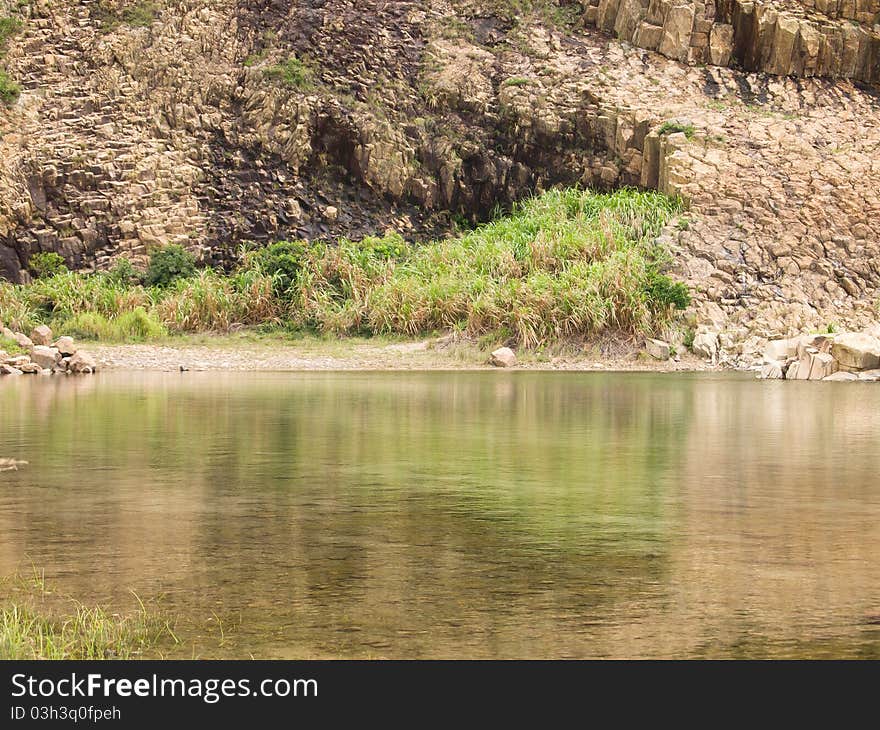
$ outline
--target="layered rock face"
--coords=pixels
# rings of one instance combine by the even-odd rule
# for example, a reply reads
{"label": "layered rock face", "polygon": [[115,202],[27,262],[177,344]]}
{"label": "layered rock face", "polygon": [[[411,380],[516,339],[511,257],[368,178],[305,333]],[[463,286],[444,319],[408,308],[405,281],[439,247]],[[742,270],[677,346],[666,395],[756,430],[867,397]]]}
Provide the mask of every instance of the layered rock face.
{"label": "layered rock face", "polygon": [[[447,2],[192,0],[162,3],[35,0],[26,8],[5,0],[6,13],[22,13],[25,24],[8,51],[7,65],[25,89],[15,106],[0,111],[0,272],[17,281],[33,252],[56,250],[75,268],[105,268],[118,255],[142,261],[150,248],[173,241],[197,250],[212,264],[232,260],[241,242],[297,237],[361,236],[394,228],[414,240],[450,231],[454,215],[477,220],[539,188],[558,184],[613,185],[640,181],[641,170],[615,136],[618,110],[606,104],[577,73],[596,64],[590,57],[552,59],[562,41],[552,30],[488,16],[448,23],[460,10]],[[526,87],[510,81],[520,72],[528,75]],[[305,78],[286,78],[287,68]]]}
{"label": "layered rock face", "polygon": [[[711,336],[719,360],[761,351],[761,342],[830,324],[858,331],[876,318],[880,272],[880,109],[876,87],[876,32],[870,23],[878,0],[805,7],[750,5],[753,17],[792,17],[858,32],[839,53],[822,40],[814,64],[802,50],[811,33],[799,25],[794,41],[761,46],[767,30],[745,36],[731,5],[601,3],[585,13],[630,42],[660,51],[646,52],[583,25],[584,4],[536,1],[528,15],[515,15],[504,3],[439,0],[416,2],[365,0],[181,0],[158,4],[136,24],[124,20],[139,3],[34,0],[24,10],[23,30],[9,43],[4,64],[25,89],[17,103],[0,108],[0,274],[19,281],[33,252],[56,250],[76,269],[107,268],[119,255],[142,262],[151,246],[179,241],[211,263],[229,263],[242,243],[292,237],[357,237],[394,228],[413,241],[445,233],[461,218],[484,219],[496,208],[554,184],[646,187],[683,197],[691,209],[663,233],[674,254],[675,272],[693,288],[697,335]],[[773,63],[780,76],[745,72],[734,65],[768,70]],[[0,12],[19,13],[12,0],[0,0]]]}
{"label": "layered rock face", "polygon": [[745,70],[803,77],[816,76],[851,79],[871,84],[880,80],[880,0],[819,0],[758,2],[738,0],[709,0],[705,2],[685,0],[592,0],[585,12],[585,22],[641,48],[653,50],[678,61],[726,66],[734,65]]}

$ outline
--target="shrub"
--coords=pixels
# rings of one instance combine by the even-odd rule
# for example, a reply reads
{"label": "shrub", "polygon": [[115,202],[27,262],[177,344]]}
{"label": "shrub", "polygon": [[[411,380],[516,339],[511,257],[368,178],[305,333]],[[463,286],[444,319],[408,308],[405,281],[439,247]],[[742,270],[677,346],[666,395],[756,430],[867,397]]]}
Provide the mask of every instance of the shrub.
{"label": "shrub", "polygon": [[281,241],[269,245],[253,253],[250,259],[250,263],[263,273],[274,279],[274,291],[280,296],[286,296],[296,280],[306,253],[308,249],[308,243],[301,241]]}
{"label": "shrub", "polygon": [[125,287],[140,283],[141,275],[134,267],[128,258],[122,257],[117,260],[113,268],[108,271],[106,275],[109,281],[117,285]]}
{"label": "shrub", "polygon": [[190,277],[195,274],[195,257],[181,246],[176,244],[172,244],[153,252],[150,258],[149,264],[145,277],[145,283],[150,286],[154,286],[162,288],[167,287],[177,280]]}
{"label": "shrub", "polygon": [[58,254],[54,252],[41,252],[31,256],[28,263],[28,267],[33,276],[39,279],[49,278],[68,271],[65,260]]}
{"label": "shrub", "polygon": [[11,104],[17,100],[20,95],[21,91],[20,85],[10,78],[6,71],[0,69],[0,101],[6,104]]}
{"label": "shrub", "polygon": [[675,282],[668,276],[651,269],[648,273],[645,290],[654,307],[658,309],[673,307],[678,310],[683,310],[687,308],[692,300],[686,285],[680,282]]}

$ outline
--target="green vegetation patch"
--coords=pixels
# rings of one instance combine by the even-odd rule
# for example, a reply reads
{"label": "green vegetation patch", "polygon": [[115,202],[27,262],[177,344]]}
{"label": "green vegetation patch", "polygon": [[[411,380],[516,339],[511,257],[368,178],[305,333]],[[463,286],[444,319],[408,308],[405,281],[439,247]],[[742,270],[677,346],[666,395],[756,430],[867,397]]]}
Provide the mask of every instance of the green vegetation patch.
{"label": "green vegetation patch", "polygon": [[31,256],[28,263],[28,267],[32,275],[37,278],[48,278],[67,271],[66,261],[60,255],[54,252],[41,252]]}
{"label": "green vegetation patch", "polygon": [[679,132],[684,133],[687,139],[691,139],[695,133],[695,127],[691,124],[682,123],[675,121],[669,121],[662,123],[658,130],[658,135],[662,136]]}
{"label": "green vegetation patch", "polygon": [[20,31],[23,24],[20,18],[10,16],[8,17],[0,17],[0,50],[4,49],[10,39]]}
{"label": "green vegetation patch", "polygon": [[158,613],[151,611],[135,596],[137,608],[126,614],[111,612],[102,607],[90,607],[48,589],[40,573],[35,571],[33,577],[14,576],[3,580],[0,590],[0,660],[94,660],[138,658],[159,644],[177,642],[171,623]]}
{"label": "green vegetation patch", "polygon": [[314,73],[313,69],[303,61],[292,55],[291,57],[280,63],[266,69],[265,73],[267,77],[280,82],[289,87],[299,89],[309,88],[312,84]]}
{"label": "green vegetation patch", "polygon": [[195,257],[178,244],[173,244],[156,250],[151,255],[149,265],[144,278],[146,284],[159,287],[167,287],[179,279],[190,277],[195,273],[196,263]]}
{"label": "green vegetation patch", "polygon": [[133,28],[149,27],[156,19],[160,11],[159,3],[148,0],[141,0],[118,9],[113,3],[103,0],[91,8],[92,16],[100,22],[103,30],[107,32],[113,31],[123,24]]}
{"label": "green vegetation patch", "polygon": [[5,70],[0,69],[0,101],[6,104],[10,104],[16,101],[19,97],[21,93],[21,86],[11,78]]}
{"label": "green vegetation patch", "polygon": [[234,325],[279,327],[340,335],[416,335],[453,330],[479,337],[492,333],[515,339],[524,347],[611,331],[646,334],[664,328],[691,300],[686,286],[668,277],[669,253],[656,242],[661,229],[681,212],[680,202],[657,193],[624,189],[610,194],[571,189],[550,191],[516,205],[510,214],[452,238],[415,247],[396,234],[336,242],[282,242],[244,253],[239,268],[228,276],[209,269],[197,271],[191,256],[177,246],[154,253],[142,286],[131,267],[92,275],[61,273],[24,287],[0,283],[0,318],[23,329],[45,321],[58,332],[99,339],[148,339],[170,333],[229,331]]}
{"label": "green vegetation patch", "polygon": [[535,83],[533,80],[525,77],[512,77],[507,79],[502,83],[502,87],[519,87],[531,85]]}
{"label": "green vegetation patch", "polygon": [[0,335],[0,351],[5,352],[9,355],[15,355],[24,354],[25,350],[19,346],[15,340]]}

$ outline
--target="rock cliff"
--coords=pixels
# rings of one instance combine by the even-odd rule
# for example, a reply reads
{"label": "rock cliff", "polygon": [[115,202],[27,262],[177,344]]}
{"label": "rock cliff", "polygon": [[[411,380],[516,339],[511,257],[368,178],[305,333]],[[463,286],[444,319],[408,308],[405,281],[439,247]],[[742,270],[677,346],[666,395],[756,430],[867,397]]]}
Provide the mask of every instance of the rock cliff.
{"label": "rock cliff", "polygon": [[523,3],[459,0],[170,0],[151,2],[96,0],[0,0],[0,16],[21,18],[21,29],[8,40],[1,63],[22,88],[20,96],[0,109],[0,275],[22,281],[31,254],[53,249],[76,268],[105,268],[119,255],[138,261],[156,244],[181,242],[214,264],[231,262],[240,244],[289,237],[357,236],[393,228],[414,240],[443,234],[463,219],[478,220],[531,192],[561,183],[605,187],[636,185],[683,196],[691,210],[663,234],[676,256],[677,271],[694,289],[697,322],[721,333],[720,348],[735,355],[762,340],[832,323],[857,329],[876,315],[880,269],[880,40],[878,0],[787,2],[600,0],[595,4],[544,0]]}

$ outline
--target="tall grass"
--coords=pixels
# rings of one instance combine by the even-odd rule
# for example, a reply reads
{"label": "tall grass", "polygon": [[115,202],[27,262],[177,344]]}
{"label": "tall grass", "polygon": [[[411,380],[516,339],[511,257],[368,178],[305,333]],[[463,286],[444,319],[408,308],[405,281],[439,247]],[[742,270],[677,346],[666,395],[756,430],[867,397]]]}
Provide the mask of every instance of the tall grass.
{"label": "tall grass", "polygon": [[162,642],[178,642],[168,619],[151,610],[135,595],[137,609],[125,614],[111,613],[101,607],[90,607],[48,588],[42,572],[34,568],[32,576],[12,575],[0,580],[0,660],[43,660],[70,659],[74,660],[133,659]]}
{"label": "tall grass", "polygon": [[608,329],[648,333],[666,324],[676,308],[687,305],[687,293],[661,272],[669,257],[655,242],[664,224],[679,211],[679,203],[656,193],[639,193],[630,189],[602,195],[574,189],[551,191],[518,205],[512,214],[457,238],[409,250],[399,258],[369,257],[362,246],[345,241],[332,250],[312,246],[306,254],[297,280],[294,314],[302,323],[326,332],[419,334],[428,331],[458,328],[475,335],[497,330],[508,330],[523,346],[532,346],[548,340],[592,334]]}
{"label": "tall grass", "polygon": [[64,273],[23,286],[0,284],[0,321],[24,330],[43,322],[62,332],[97,339],[149,339],[171,333],[226,331],[236,326],[282,325],[338,334],[418,334],[453,329],[476,335],[500,332],[527,347],[557,339],[592,335],[607,330],[647,334],[663,327],[690,300],[686,288],[663,273],[671,258],[656,242],[660,231],[679,212],[681,204],[658,193],[623,190],[608,194],[572,189],[550,191],[517,205],[510,214],[458,237],[410,247],[397,235],[324,243],[282,243],[245,255],[239,270],[228,276],[207,269],[162,288],[137,285],[112,275]]}
{"label": "tall grass", "polygon": [[126,616],[108,613],[100,607],[91,608],[76,603],[69,612],[61,615],[47,615],[19,604],[0,608],[0,660],[82,660],[131,659],[150,647],[169,630],[165,622],[150,616],[145,610]]}

